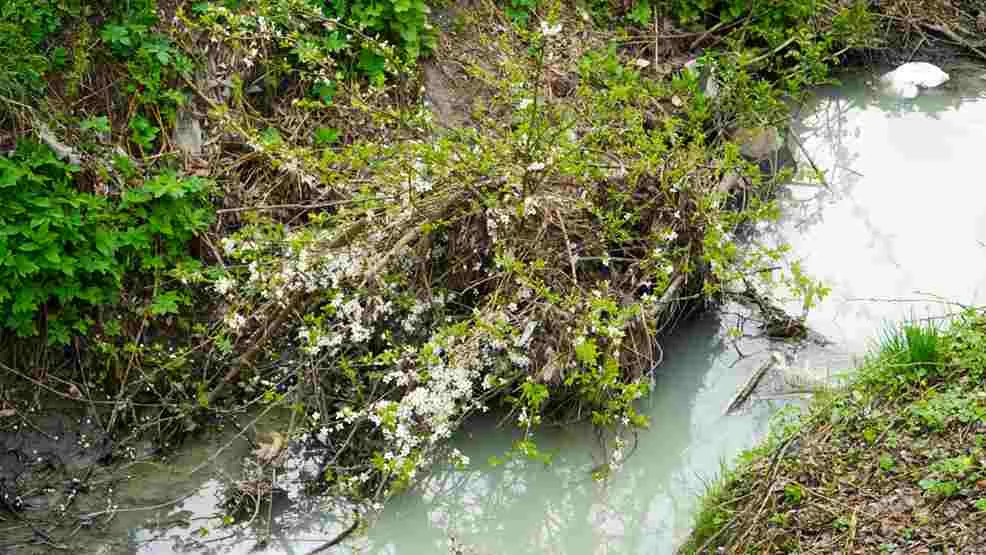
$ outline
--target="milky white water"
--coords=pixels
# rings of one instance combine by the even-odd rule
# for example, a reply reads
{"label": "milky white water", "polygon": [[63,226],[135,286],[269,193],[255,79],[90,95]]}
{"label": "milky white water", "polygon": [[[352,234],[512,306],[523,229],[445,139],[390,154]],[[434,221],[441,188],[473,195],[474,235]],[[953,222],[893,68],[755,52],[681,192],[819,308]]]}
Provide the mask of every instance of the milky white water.
{"label": "milky white water", "polygon": [[791,198],[784,203],[784,217],[777,231],[801,258],[808,273],[825,281],[834,293],[808,317],[809,325],[852,352],[860,352],[874,333],[875,323],[936,315],[955,307],[942,301],[981,305],[986,297],[986,94],[986,83],[981,70],[958,72],[946,90],[929,92],[913,101],[897,101],[868,90],[859,79],[848,83],[820,102],[817,111],[801,121],[801,143],[816,165],[825,171],[828,188],[791,186]]}

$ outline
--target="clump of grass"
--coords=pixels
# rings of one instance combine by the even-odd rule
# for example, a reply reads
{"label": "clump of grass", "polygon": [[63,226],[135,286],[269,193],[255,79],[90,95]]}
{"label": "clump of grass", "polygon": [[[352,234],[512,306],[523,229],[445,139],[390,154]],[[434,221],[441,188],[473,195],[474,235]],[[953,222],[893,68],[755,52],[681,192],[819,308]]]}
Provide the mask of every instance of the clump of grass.
{"label": "clump of grass", "polygon": [[942,335],[940,328],[932,322],[924,322],[914,320],[895,326],[886,326],[880,334],[878,342],[879,355],[890,362],[915,368],[929,369],[939,366],[941,359]]}

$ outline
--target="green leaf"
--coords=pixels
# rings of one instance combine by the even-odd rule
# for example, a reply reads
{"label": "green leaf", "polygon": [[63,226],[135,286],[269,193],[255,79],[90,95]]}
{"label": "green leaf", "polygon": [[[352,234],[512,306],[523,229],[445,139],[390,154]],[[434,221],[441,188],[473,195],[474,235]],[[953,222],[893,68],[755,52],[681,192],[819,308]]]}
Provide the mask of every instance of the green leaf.
{"label": "green leaf", "polygon": [[340,131],[336,128],[319,127],[314,131],[315,139],[315,144],[318,146],[329,146],[338,142]]}
{"label": "green leaf", "polygon": [[369,78],[382,78],[385,66],[385,58],[371,50],[365,48],[360,52],[358,66]]}
{"label": "green leaf", "polygon": [[576,345],[575,349],[577,360],[587,366],[595,366],[597,362],[598,356],[597,347],[594,339],[589,338]]}
{"label": "green leaf", "polygon": [[99,116],[97,117],[91,117],[81,122],[80,129],[84,131],[91,130],[100,133],[107,133],[111,132],[111,127],[107,116]]}

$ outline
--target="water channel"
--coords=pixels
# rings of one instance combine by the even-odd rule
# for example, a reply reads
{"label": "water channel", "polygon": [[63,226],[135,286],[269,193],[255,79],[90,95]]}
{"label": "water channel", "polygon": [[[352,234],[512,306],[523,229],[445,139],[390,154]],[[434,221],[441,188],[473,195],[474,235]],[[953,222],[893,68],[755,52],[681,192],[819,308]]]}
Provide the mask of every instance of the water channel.
{"label": "water channel", "polygon": [[[872,76],[851,77],[839,86],[824,90],[797,124],[802,150],[826,175],[825,184],[791,184],[783,194],[784,216],[764,232],[764,239],[788,241],[807,272],[826,281],[833,293],[808,316],[809,326],[835,343],[825,348],[811,347],[798,352],[791,363],[837,371],[847,368],[885,322],[939,315],[956,309],[941,299],[980,305],[986,297],[986,79],[985,68],[955,69],[949,85],[908,102],[887,97],[868,84]],[[454,442],[473,461],[466,470],[440,468],[414,490],[392,501],[365,535],[353,539],[338,552],[402,555],[448,553],[455,545],[475,554],[670,554],[687,534],[699,495],[721,467],[763,435],[770,417],[787,399],[763,394],[739,414],[724,416],[723,410],[743,380],[777,347],[748,336],[734,345],[725,332],[737,319],[727,312],[703,315],[683,325],[664,344],[666,363],[658,369],[654,393],[641,404],[652,424],[623,468],[604,483],[591,480],[589,470],[599,463],[591,434],[584,428],[546,430],[538,434],[539,446],[557,452],[551,465],[517,461],[492,468],[486,460],[507,450],[515,436],[510,428],[498,428],[494,419],[471,421]],[[188,491],[197,492],[148,520],[148,513],[120,513],[100,546],[103,553],[306,553],[349,524],[333,517],[347,512],[295,493],[287,494],[273,520],[272,543],[256,551],[249,531],[224,540],[224,530],[212,530],[204,544],[188,542],[200,526],[215,528],[216,498],[223,479],[233,479],[248,447],[237,443],[220,452],[215,441],[185,448],[163,473],[158,467],[135,468],[133,478],[116,497],[121,506],[157,504]],[[199,472],[177,484],[169,474],[199,467]],[[297,476],[298,469],[287,469],[286,481]]]}

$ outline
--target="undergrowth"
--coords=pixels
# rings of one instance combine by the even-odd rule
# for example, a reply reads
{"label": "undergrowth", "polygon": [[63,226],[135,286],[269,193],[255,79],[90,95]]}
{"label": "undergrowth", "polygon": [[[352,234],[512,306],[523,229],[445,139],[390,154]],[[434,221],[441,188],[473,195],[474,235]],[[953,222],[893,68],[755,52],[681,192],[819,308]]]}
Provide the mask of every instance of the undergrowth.
{"label": "undergrowth", "polygon": [[[628,437],[648,421],[635,410],[663,356],[658,340],[690,306],[721,300],[741,289],[787,287],[810,309],[827,290],[786,258],[786,249],[745,240],[779,215],[773,190],[795,170],[742,155],[743,136],[781,136],[790,110],[852,49],[875,43],[876,20],[866,4],[716,0],[576,4],[527,0],[429,7],[423,0],[361,1],[255,0],[172,3],[137,0],[129,2],[6,2],[0,10],[0,37],[13,53],[0,61],[4,145],[29,135],[39,140],[3,159],[0,219],[4,329],[64,345],[77,362],[60,379],[91,383],[111,409],[110,427],[150,417],[159,442],[173,442],[224,412],[255,405],[290,407],[295,416],[294,433],[322,453],[318,483],[326,490],[375,504],[407,486],[444,451],[445,441],[470,414],[501,409],[522,433],[513,453],[540,458],[535,435],[542,422],[586,418],[606,431],[604,475],[621,466]],[[904,333],[898,362],[912,373],[938,371],[931,357],[953,350]],[[19,366],[43,366],[51,352],[23,339],[5,352]],[[75,374],[80,369],[98,368],[97,380]],[[443,105],[451,105],[457,124],[443,118]]]}
{"label": "undergrowth", "polygon": [[[912,550],[932,543],[963,552],[975,552],[982,538],[962,532],[970,528],[944,524],[976,518],[986,502],[981,492],[985,470],[977,461],[983,453],[982,429],[986,429],[986,392],[982,391],[983,351],[986,346],[986,319],[980,311],[968,310],[945,328],[935,323],[912,321],[884,329],[869,356],[862,362],[847,390],[818,397],[800,419],[773,426],[770,438],[742,456],[733,468],[724,472],[705,494],[694,530],[682,553],[709,553],[787,552],[792,549],[830,550],[856,547],[854,552],[881,552],[906,546]],[[857,519],[865,511],[866,521]],[[879,522],[894,523],[881,528]]]}

